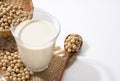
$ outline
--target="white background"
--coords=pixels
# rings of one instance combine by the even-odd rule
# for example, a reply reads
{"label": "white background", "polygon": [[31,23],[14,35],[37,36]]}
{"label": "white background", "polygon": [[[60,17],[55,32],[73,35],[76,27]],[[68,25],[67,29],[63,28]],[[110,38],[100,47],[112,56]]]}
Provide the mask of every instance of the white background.
{"label": "white background", "polygon": [[74,63],[72,67],[65,71],[62,81],[120,81],[120,0],[33,0],[34,6],[38,7],[46,11],[56,17],[59,21],[61,25],[61,32],[58,38],[57,43],[63,46],[63,42],[65,37],[70,33],[76,33],[80,34],[83,38],[84,42],[83,47],[80,53],[79,53],[77,61]]}

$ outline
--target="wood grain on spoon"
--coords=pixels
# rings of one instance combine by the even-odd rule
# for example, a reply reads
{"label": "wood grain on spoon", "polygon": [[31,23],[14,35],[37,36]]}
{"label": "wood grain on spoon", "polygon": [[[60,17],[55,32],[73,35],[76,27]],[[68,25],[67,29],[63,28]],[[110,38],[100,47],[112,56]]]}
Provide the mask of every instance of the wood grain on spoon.
{"label": "wood grain on spoon", "polygon": [[69,34],[66,38],[64,42],[65,56],[65,61],[63,67],[62,67],[60,72],[59,75],[55,81],[61,81],[62,76],[66,67],[68,63],[69,58],[76,53],[79,52],[80,48],[81,49],[83,41],[81,36],[77,34]]}

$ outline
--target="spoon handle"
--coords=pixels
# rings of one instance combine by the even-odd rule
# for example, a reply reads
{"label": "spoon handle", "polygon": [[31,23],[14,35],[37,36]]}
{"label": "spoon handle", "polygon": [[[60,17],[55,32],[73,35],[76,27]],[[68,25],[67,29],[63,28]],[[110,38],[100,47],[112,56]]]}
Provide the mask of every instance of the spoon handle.
{"label": "spoon handle", "polygon": [[56,80],[54,81],[61,81],[64,71],[67,65],[69,59],[71,55],[67,52],[65,52],[66,58],[65,56],[65,61],[62,68],[61,67],[61,71],[60,71],[58,76]]}

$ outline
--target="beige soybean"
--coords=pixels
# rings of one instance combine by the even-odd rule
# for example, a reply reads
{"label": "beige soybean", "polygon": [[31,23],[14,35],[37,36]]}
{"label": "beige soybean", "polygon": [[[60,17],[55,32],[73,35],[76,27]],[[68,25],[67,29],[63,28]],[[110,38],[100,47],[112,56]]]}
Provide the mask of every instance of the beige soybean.
{"label": "beige soybean", "polygon": [[[5,30],[9,29],[10,25],[11,24],[13,19],[14,19],[20,15],[27,12],[23,11],[23,8],[19,6],[15,6],[1,2],[3,4],[1,5],[0,6],[0,19],[1,17],[0,22],[0,30]],[[19,21],[16,22],[19,23],[23,20],[19,20]],[[23,15],[26,17],[27,17],[27,15]],[[4,24],[5,23],[7,24]]]}
{"label": "beige soybean", "polygon": [[72,52],[78,52],[82,45],[82,43],[83,41],[81,36],[77,34],[71,34],[66,38],[64,46],[67,51],[71,53]]}
{"label": "beige soybean", "polygon": [[27,67],[26,69],[22,61],[21,62],[21,58],[19,56],[18,52],[12,52],[12,53],[8,51],[3,52],[5,53],[1,52],[0,55],[1,56],[2,56],[4,57],[0,59],[1,62],[0,65],[2,71],[5,71],[5,74],[4,75],[7,81],[11,80],[14,81],[21,81],[30,80],[31,76],[32,76],[35,74],[31,71],[27,70]]}

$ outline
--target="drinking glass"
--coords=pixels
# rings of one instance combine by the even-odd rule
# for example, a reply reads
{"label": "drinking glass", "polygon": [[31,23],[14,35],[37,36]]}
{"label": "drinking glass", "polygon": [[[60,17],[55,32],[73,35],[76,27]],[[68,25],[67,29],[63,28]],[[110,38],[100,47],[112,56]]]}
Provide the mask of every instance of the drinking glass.
{"label": "drinking glass", "polygon": [[[48,66],[52,58],[52,56],[56,40],[60,32],[60,25],[58,21],[55,17],[44,11],[40,9],[36,9],[33,13],[29,12],[29,13],[22,14],[12,22],[10,30],[11,30],[12,34],[14,37],[16,41],[17,45],[18,51],[21,57],[21,59],[26,67],[30,70],[37,72],[39,72],[45,70],[47,67],[48,69]],[[54,27],[56,31],[55,35],[50,38],[50,39],[44,41],[47,41],[41,44],[38,43],[40,42],[35,41],[30,42],[22,40],[20,36],[15,33],[16,30],[19,25],[20,27],[21,24],[21,28],[22,30],[19,31],[25,30],[24,29],[24,25],[22,24],[22,26],[21,23],[24,23],[25,24],[30,20],[39,20],[39,21],[43,20],[48,22],[52,24]],[[15,22],[19,22],[17,20],[21,19],[19,18],[23,18],[24,20],[24,21],[17,23]],[[39,34],[37,36],[38,38],[41,37],[41,34],[39,37]],[[26,15],[28,16],[24,18],[24,15]],[[35,33],[39,33],[40,32],[35,31],[37,32]],[[40,40],[43,41],[45,40]],[[28,23],[27,25],[29,25]]]}

